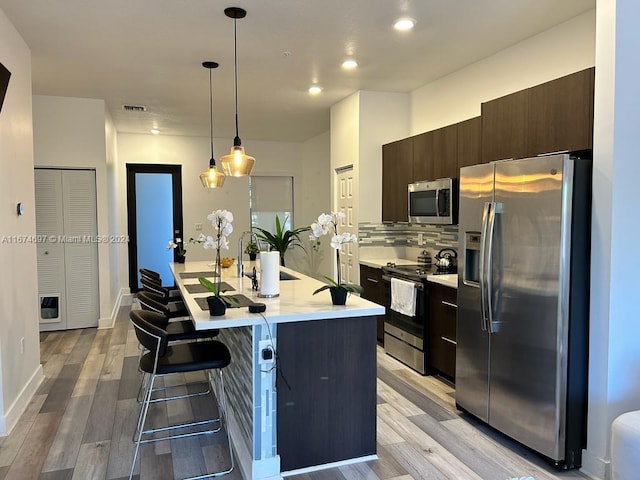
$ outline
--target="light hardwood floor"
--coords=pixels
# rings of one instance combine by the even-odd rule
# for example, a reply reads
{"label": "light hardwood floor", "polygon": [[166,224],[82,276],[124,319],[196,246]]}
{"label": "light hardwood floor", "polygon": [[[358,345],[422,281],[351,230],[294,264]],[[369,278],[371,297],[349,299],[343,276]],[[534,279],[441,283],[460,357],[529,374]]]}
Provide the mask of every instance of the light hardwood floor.
{"label": "light hardwood floor", "polygon": [[[113,329],[103,330],[89,329],[41,334],[41,358],[46,378],[11,434],[0,440],[0,480],[120,479],[128,477],[133,452],[132,433],[137,411],[136,397],[139,380],[137,369],[138,351],[137,342],[128,321],[128,308],[122,308]],[[421,376],[389,357],[378,348],[378,371],[377,460],[306,474],[287,477],[292,480],[385,480],[457,479],[508,480],[525,477],[541,480],[584,478],[578,471],[557,472],[529,451],[456,410],[453,389],[436,378]],[[195,475],[226,461],[228,454],[224,435],[215,434],[185,439],[160,442],[143,446],[136,478],[154,480],[178,478]],[[215,400],[209,397],[196,397],[157,409],[152,421],[157,425],[210,415]],[[238,480],[242,477],[237,469],[224,478]]]}

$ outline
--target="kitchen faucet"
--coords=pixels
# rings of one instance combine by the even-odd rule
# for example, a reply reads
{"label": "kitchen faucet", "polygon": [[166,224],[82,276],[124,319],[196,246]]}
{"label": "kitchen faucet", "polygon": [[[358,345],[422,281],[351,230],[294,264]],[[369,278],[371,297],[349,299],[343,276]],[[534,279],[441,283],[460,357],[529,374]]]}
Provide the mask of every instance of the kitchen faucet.
{"label": "kitchen faucet", "polygon": [[243,254],[243,240],[244,236],[248,234],[249,236],[253,238],[256,244],[258,244],[258,237],[254,232],[250,231],[244,231],[240,236],[238,246],[237,272],[238,279],[243,277],[244,271],[242,256]]}

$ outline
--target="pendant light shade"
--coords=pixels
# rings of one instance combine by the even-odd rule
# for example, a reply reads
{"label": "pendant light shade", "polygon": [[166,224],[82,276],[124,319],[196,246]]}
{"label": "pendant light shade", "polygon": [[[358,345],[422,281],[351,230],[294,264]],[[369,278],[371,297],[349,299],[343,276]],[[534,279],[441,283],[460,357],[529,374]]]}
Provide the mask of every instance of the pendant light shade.
{"label": "pendant light shade", "polygon": [[219,63],[208,61],[202,63],[203,67],[209,69],[210,116],[210,135],[211,155],[209,164],[209,168],[200,174],[200,180],[205,188],[215,188],[222,187],[226,178],[224,173],[218,170],[216,167],[213,151],[213,108],[212,85],[212,70],[218,67]]}
{"label": "pendant light shade", "polygon": [[229,7],[224,10],[226,16],[234,20],[234,70],[235,92],[235,128],[236,134],[234,139],[234,143],[229,154],[221,157],[220,162],[225,173],[229,176],[233,176],[237,177],[250,175],[255,163],[255,158],[246,154],[242,146],[238,131],[238,116],[237,57],[237,36],[236,23],[237,19],[246,17],[246,10],[238,7]]}

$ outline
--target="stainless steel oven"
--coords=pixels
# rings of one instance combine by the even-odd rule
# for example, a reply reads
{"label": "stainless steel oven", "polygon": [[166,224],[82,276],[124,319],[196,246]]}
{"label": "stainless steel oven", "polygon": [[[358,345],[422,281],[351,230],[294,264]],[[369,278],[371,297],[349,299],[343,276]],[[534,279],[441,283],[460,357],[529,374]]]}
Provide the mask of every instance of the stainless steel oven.
{"label": "stainless steel oven", "polygon": [[427,368],[426,341],[427,309],[425,281],[416,272],[416,266],[408,266],[398,267],[389,265],[383,268],[383,279],[385,283],[386,292],[390,301],[391,278],[394,277],[413,282],[416,289],[416,307],[414,316],[408,316],[391,309],[387,309],[384,327],[384,348],[386,353],[409,366],[422,374],[426,374]]}

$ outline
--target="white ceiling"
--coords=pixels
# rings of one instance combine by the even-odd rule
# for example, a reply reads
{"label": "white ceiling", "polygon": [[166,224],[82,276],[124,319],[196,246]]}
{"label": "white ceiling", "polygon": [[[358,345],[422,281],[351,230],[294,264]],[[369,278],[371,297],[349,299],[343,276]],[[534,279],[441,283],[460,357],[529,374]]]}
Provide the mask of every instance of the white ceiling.
{"label": "white ceiling", "polygon": [[[247,17],[237,21],[238,43],[239,118],[240,136],[244,139],[287,141],[303,141],[329,130],[329,107],[357,90],[407,92],[596,7],[593,0],[226,0],[0,0],[2,9],[32,49],[33,94],[83,97],[104,99],[119,132],[147,133],[155,124],[163,134],[209,136],[209,72],[200,65],[205,60],[219,61],[221,67],[213,71],[215,137],[234,137],[233,72],[233,21],[224,15],[224,8],[235,5],[247,9]],[[393,20],[405,14],[418,20],[414,31],[399,34],[391,28]],[[351,54],[359,63],[358,70],[347,72],[339,68],[342,60]],[[124,104],[145,105],[147,113],[130,113],[122,110]],[[306,91],[314,81],[323,87],[323,94],[314,98]]]}

